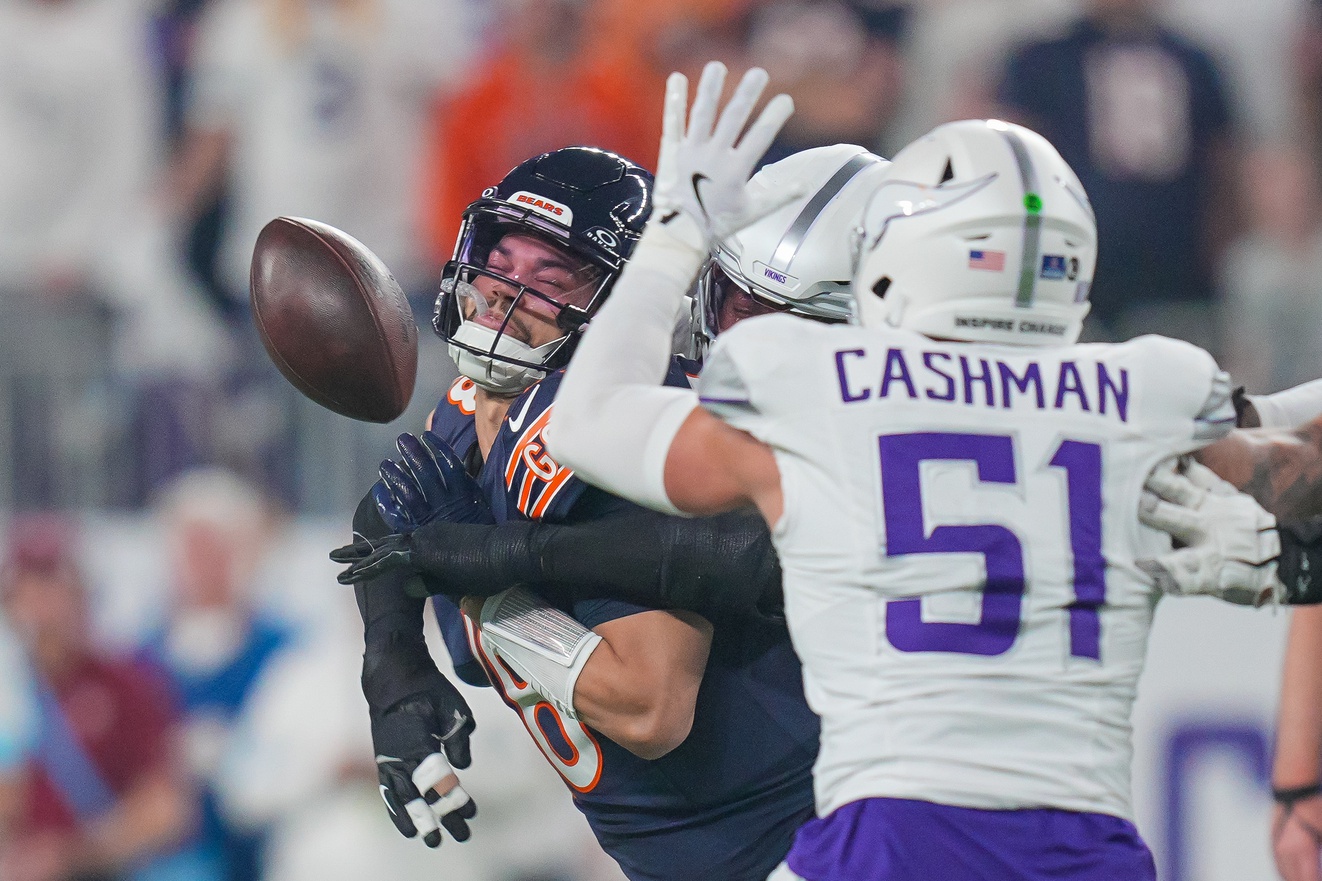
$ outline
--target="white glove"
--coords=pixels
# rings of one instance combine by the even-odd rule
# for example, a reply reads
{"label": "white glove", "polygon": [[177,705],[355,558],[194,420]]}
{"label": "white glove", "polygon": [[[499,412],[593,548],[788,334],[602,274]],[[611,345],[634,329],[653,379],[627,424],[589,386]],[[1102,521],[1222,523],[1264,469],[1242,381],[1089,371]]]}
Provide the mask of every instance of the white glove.
{"label": "white glove", "polygon": [[682,73],[672,73],[667,81],[662,140],[655,185],[653,216],[691,246],[705,253],[718,241],[769,214],[801,194],[791,189],[769,190],[759,185],[749,185],[749,178],[794,108],[791,97],[780,93],[768,103],[741,141],[738,136],[743,132],[769,78],[765,70],[753,67],[746,73],[717,122],[716,117],[727,71],[724,65],[715,61],[707,63],[699,83],[686,130],[688,80]]}
{"label": "white glove", "polygon": [[1285,590],[1276,577],[1280,541],[1275,518],[1249,496],[1240,492],[1203,465],[1190,460],[1182,474],[1160,466],[1147,479],[1139,510],[1140,521],[1168,533],[1185,546],[1150,559],[1138,560],[1137,565],[1155,580],[1161,590],[1174,595],[1210,595],[1238,605],[1258,606],[1281,598]]}

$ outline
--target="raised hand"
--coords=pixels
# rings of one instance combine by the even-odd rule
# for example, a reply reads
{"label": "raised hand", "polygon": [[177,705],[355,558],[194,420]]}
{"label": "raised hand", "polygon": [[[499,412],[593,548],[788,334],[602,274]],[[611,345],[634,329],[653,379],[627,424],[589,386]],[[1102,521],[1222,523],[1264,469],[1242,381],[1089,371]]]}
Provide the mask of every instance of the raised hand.
{"label": "raised hand", "polygon": [[661,148],[655,187],[653,217],[673,229],[701,251],[793,200],[799,193],[783,190],[772,193],[748,181],[793,109],[793,100],[783,93],[772,98],[750,128],[747,123],[768,81],[767,71],[754,67],[746,73],[718,120],[717,114],[727,72],[723,63],[712,61],[706,67],[699,82],[690,115],[688,111],[688,80],[682,73],[672,73],[667,82]]}

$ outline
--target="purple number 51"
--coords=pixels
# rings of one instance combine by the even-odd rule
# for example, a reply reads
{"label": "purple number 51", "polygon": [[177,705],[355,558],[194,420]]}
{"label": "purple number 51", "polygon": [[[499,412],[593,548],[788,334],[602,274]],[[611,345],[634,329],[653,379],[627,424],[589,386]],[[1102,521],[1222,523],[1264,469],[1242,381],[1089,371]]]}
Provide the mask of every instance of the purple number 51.
{"label": "purple number 51", "polygon": [[[1002,435],[917,433],[879,437],[887,557],[913,554],[980,553],[987,569],[978,624],[922,621],[920,598],[893,600],[886,605],[886,633],[890,643],[903,652],[940,651],[987,655],[1003,654],[1014,644],[1020,624],[1024,579],[1023,549],[1020,539],[1009,528],[994,524],[937,526],[927,535],[922,514],[920,464],[929,460],[970,461],[977,466],[979,482],[1007,484],[1017,483],[1012,437]],[[1101,448],[1096,444],[1063,440],[1049,464],[1063,469],[1066,475],[1075,600],[1069,607],[1072,656],[1100,659],[1100,622],[1097,609],[1105,602],[1104,559],[1102,555]]]}

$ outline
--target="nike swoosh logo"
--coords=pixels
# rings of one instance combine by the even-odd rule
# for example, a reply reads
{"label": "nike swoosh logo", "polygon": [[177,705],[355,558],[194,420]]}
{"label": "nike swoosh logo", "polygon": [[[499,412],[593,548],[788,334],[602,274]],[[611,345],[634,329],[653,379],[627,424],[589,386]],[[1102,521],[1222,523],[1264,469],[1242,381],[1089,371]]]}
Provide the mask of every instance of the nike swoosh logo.
{"label": "nike swoosh logo", "polygon": [[392,806],[388,794],[388,788],[384,785],[379,785],[379,790],[382,798],[389,812],[394,816],[396,812]]}
{"label": "nike swoosh logo", "polygon": [[699,172],[697,172],[692,175],[691,181],[695,196],[700,208],[703,212],[705,216],[709,216],[702,198],[701,191],[699,186],[700,182],[710,181],[709,177]]}
{"label": "nike swoosh logo", "polygon": [[534,386],[526,398],[524,403],[518,415],[508,417],[509,426],[513,432],[517,433],[521,431],[523,426],[524,421],[529,411],[530,406],[541,386]]}

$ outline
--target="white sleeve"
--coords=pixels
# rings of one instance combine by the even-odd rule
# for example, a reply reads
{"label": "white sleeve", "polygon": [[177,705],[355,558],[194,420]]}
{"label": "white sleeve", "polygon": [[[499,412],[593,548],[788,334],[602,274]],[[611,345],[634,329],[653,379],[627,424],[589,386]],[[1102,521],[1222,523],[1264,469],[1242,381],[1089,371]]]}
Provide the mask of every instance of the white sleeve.
{"label": "white sleeve", "polygon": [[1322,416],[1322,379],[1318,379],[1269,395],[1253,395],[1248,397],[1258,415],[1262,428],[1293,429]]}
{"label": "white sleeve", "polygon": [[549,454],[590,483],[644,505],[670,513],[680,513],[670,501],[664,487],[665,462],[673,438],[698,401],[693,391],[661,386],[671,361],[672,334],[686,295],[708,255],[682,239],[659,222],[651,222],[646,229],[609,300],[593,318],[562,382],[546,435]]}

